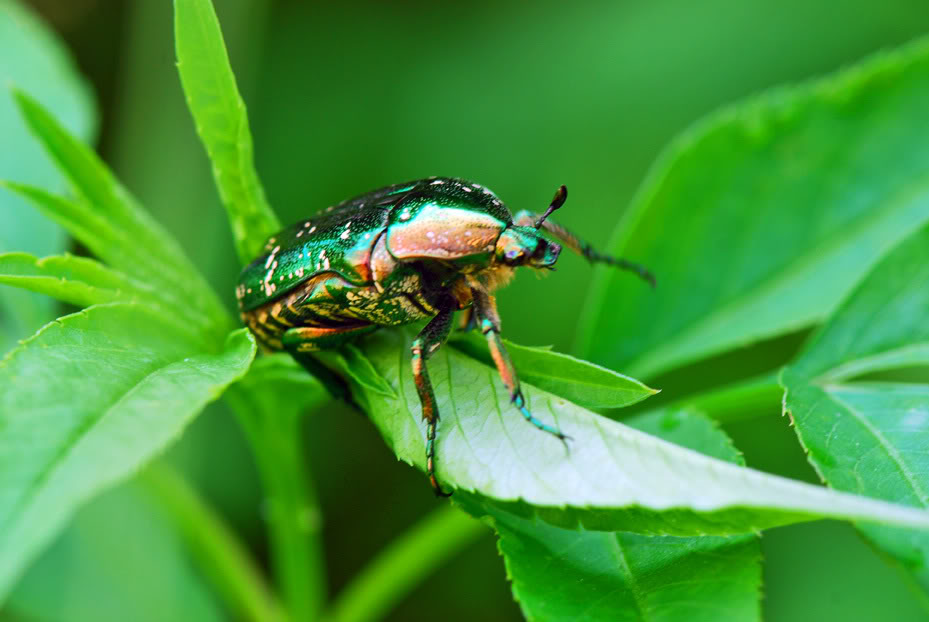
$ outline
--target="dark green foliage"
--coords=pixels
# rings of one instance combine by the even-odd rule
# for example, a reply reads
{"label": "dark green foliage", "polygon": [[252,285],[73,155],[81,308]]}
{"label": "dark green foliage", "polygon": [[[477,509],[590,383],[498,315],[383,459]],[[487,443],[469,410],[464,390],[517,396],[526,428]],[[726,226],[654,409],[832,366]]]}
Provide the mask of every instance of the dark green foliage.
{"label": "dark green foliage", "polygon": [[[529,619],[757,620],[761,617],[762,567],[757,530],[825,517],[847,519],[929,601],[926,424],[929,414],[927,304],[929,44],[923,39],[818,81],[772,91],[717,113],[676,140],[643,185],[609,249],[654,268],[660,284],[653,292],[626,276],[601,271],[582,331],[584,350],[603,367],[547,349],[508,344],[530,408],[574,437],[569,449],[521,420],[492,367],[484,339],[458,336],[430,361],[440,419],[439,473],[458,489],[454,504],[493,526],[518,605]],[[306,412],[319,410],[309,429],[341,414],[315,381],[285,356],[256,356],[255,340],[241,328],[203,275],[215,253],[208,245],[187,245],[195,260],[146,212],[81,138],[91,133],[84,88],[52,50],[47,71],[13,76],[19,89],[0,104],[0,124],[24,152],[22,176],[0,156],[5,189],[0,215],[30,204],[63,227],[96,258],[67,255],[60,237],[31,216],[0,248],[1,325],[38,327],[53,307],[22,304],[6,293],[24,289],[84,308],[41,329],[0,360],[0,591],[13,617],[136,617],[152,594],[165,594],[160,617],[359,620],[380,617],[430,571],[481,534],[475,520],[446,507],[395,542],[328,607],[320,504],[303,461]],[[176,0],[177,62],[197,133],[207,149],[241,262],[250,261],[279,226],[254,168],[252,133],[210,1]],[[238,417],[262,480],[273,589],[233,529],[175,473],[161,463],[80,511],[76,523],[12,594],[17,580],[84,502],[144,468],[173,443],[204,406],[222,395]],[[412,332],[388,329],[321,356],[349,382],[356,400],[398,459],[423,469],[425,430],[408,360]],[[747,468],[725,433],[706,417],[745,421],[778,408],[778,376],[801,444],[827,489]],[[705,386],[697,396],[662,381],[720,366],[718,378],[739,380],[740,346],[814,326],[811,338],[783,370],[769,343],[756,346],[768,368],[755,380],[733,388]],[[319,136],[299,158],[301,168],[271,167],[270,179],[328,170],[334,127],[318,115],[329,106],[323,86],[341,80],[316,66],[298,86],[314,89],[313,109],[300,102],[301,122]],[[558,322],[544,310],[550,299],[574,309],[582,282],[547,279],[537,308],[521,284],[503,315],[514,331],[541,344],[566,340],[538,329]],[[351,164],[323,195],[284,196],[302,218],[328,202],[379,182],[381,159],[397,157],[390,143],[354,146]],[[614,205],[614,162],[588,158],[568,141],[557,155],[579,163],[582,202]],[[109,580],[99,568],[118,565],[137,577],[140,557],[172,573],[146,578],[140,592],[112,590],[113,598],[95,609],[92,592]],[[61,610],[42,602],[59,561],[78,550],[87,597],[61,597]],[[373,110],[364,98],[363,118],[377,124],[452,106],[437,88],[430,97]],[[133,540],[138,556],[112,549],[105,518],[123,512],[150,535]],[[1,59],[30,55],[43,31],[12,37],[1,17],[20,11],[8,0],[0,3]],[[459,132],[461,150],[510,179],[506,158],[468,144],[468,132]],[[394,16],[360,15],[346,42],[382,31]],[[597,137],[616,98],[589,98]],[[622,373],[642,375],[674,404],[647,411],[653,390]],[[361,539],[377,531],[382,517],[364,505]],[[370,473],[347,484],[365,503],[382,493],[365,489]],[[294,120],[282,112],[255,134],[272,136]],[[211,436],[200,455],[211,464],[228,460]],[[375,74],[356,76],[371,94],[390,86]],[[390,488],[391,511],[403,512],[412,497]],[[40,144],[69,187],[35,160]],[[466,14],[441,36],[475,32]],[[435,126],[423,126],[421,139],[433,162]],[[463,96],[459,117],[468,128],[475,101]],[[525,107],[530,135],[544,125],[532,106]],[[437,42],[435,31],[422,27],[416,50]],[[636,415],[614,410],[610,420],[589,409],[635,406]],[[543,105],[562,105],[572,88],[552,92]],[[60,74],[67,96],[42,92]],[[217,259],[227,285],[240,267]],[[352,518],[342,514],[327,528],[335,532]],[[491,175],[455,170],[499,186]],[[587,234],[604,220],[579,221]]]}

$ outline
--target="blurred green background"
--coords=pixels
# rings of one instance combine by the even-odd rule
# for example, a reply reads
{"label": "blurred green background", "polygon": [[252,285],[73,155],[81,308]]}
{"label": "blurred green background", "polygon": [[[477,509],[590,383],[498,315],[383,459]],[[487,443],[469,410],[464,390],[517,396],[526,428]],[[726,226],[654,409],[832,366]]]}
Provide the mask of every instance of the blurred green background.
{"label": "blurred green background", "polygon": [[[432,175],[462,176],[490,186],[514,210],[544,208],[558,184],[567,184],[571,193],[560,222],[597,244],[605,244],[640,180],[666,141],[701,115],[747,94],[829,71],[929,31],[929,4],[923,0],[664,0],[548,2],[300,2],[296,0],[214,0],[251,118],[257,161],[269,198],[286,223],[376,186]],[[231,306],[237,269],[225,218],[183,100],[174,64],[171,5],[168,0],[32,0],[28,2],[63,36],[95,90],[101,109],[99,150],[124,182],[181,241]],[[150,500],[130,483],[91,503],[30,571],[0,616],[8,620],[224,619],[225,613]],[[308,456],[324,507],[331,590],[337,591],[380,547],[436,504],[420,474],[398,463],[369,423],[353,412],[334,406],[312,414],[306,428]],[[926,615],[900,574],[880,560],[846,525],[826,522],[773,530],[763,536],[766,620],[926,620]],[[257,474],[234,421],[220,404],[212,406],[194,425],[170,454],[261,557],[266,555]],[[520,620],[490,534],[431,579],[394,611],[391,620]],[[582,261],[565,255],[557,272],[541,280],[524,273],[499,296],[505,334],[513,341],[570,351],[592,272]],[[752,466],[814,481],[792,432],[774,404],[768,417],[726,427]],[[794,335],[651,381],[669,397],[784,362],[800,342]]]}

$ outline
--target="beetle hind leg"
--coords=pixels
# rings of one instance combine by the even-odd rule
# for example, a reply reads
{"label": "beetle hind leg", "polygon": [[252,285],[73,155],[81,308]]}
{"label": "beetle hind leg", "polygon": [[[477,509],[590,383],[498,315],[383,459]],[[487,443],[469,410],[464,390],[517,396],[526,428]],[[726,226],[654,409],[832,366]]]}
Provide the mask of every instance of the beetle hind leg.
{"label": "beetle hind leg", "polygon": [[281,340],[285,350],[312,375],[318,379],[333,397],[344,400],[350,404],[355,405],[348,387],[346,383],[312,354],[317,351],[336,348],[362,335],[377,329],[375,325],[352,325],[340,327],[318,327],[304,326],[292,328],[285,332]]}
{"label": "beetle hind leg", "polygon": [[413,342],[411,348],[411,358],[414,381],[422,406],[422,418],[427,421],[426,448],[426,474],[437,496],[446,497],[452,493],[443,491],[437,480],[435,472],[435,445],[439,415],[435,396],[428,373],[426,362],[446,340],[450,332],[455,308],[454,303],[443,306],[437,315],[426,325]]}

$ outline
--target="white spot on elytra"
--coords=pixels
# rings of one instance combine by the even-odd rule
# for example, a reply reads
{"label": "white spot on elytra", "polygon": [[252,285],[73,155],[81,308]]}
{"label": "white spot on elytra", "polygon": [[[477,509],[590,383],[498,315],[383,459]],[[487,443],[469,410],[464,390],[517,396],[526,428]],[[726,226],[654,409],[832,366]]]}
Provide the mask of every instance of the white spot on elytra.
{"label": "white spot on elytra", "polygon": [[463,191],[471,193],[470,192],[472,191],[471,188],[467,187],[468,186],[463,186],[461,187]]}
{"label": "white spot on elytra", "polygon": [[432,181],[430,185],[441,185],[445,183],[445,182],[441,180]]}
{"label": "white spot on elytra", "polygon": [[411,216],[409,211],[404,211],[399,215],[400,220],[408,220]]}

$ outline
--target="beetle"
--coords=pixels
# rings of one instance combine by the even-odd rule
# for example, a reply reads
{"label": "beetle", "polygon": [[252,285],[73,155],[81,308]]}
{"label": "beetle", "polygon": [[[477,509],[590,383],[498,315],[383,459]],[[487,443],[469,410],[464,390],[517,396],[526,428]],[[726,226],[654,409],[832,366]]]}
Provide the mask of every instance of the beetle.
{"label": "beetle", "polygon": [[487,188],[463,179],[435,177],[383,187],[343,202],[282,230],[268,240],[261,255],[243,269],[235,292],[243,320],[267,350],[286,350],[314,374],[333,377],[310,353],[336,347],[379,328],[429,319],[411,346],[413,376],[426,424],[426,474],[436,494],[446,496],[435,476],[435,441],[439,413],[425,362],[449,337],[455,312],[465,310],[467,326],[478,325],[485,336],[495,365],[514,405],[531,424],[565,442],[568,438],[561,430],[537,419],[528,409],[516,373],[500,337],[500,321],[493,292],[508,282],[519,266],[553,270],[562,246],[541,236],[543,230],[591,262],[601,262],[632,271],[655,286],[654,276],[638,264],[604,255],[547,218],[567,200],[567,188],[562,185],[541,217],[524,210],[514,218],[501,201]]}

